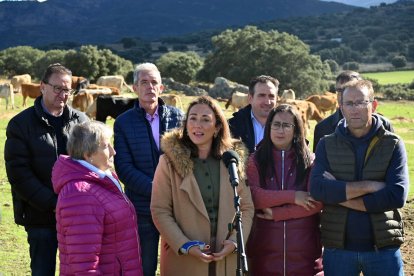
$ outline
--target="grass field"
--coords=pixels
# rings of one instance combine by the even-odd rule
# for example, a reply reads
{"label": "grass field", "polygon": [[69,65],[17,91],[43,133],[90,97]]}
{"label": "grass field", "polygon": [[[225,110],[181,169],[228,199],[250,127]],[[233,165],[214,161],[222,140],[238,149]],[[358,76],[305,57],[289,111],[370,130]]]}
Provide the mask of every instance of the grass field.
{"label": "grass field", "polygon": [[363,73],[363,78],[368,78],[376,80],[382,85],[391,84],[395,84],[399,83],[403,84],[410,83],[414,81],[414,70],[409,70],[411,71],[393,71],[389,72],[367,73]]}
{"label": "grass field", "polygon": [[[19,275],[30,275],[28,248],[26,240],[26,234],[23,228],[14,224],[10,188],[6,175],[4,161],[4,153],[5,131],[8,122],[10,118],[22,110],[21,105],[21,96],[16,94],[16,104],[19,108],[12,111],[5,111],[5,105],[4,101],[0,101],[0,217],[0,276]],[[411,187],[409,197],[411,202],[408,208],[413,209],[414,191],[414,115],[413,102],[380,102],[378,111],[391,120],[396,131],[405,141],[408,157],[409,172],[411,181]],[[405,260],[405,264],[407,268],[406,275],[413,275],[414,269],[414,262],[412,254],[403,254]],[[414,232],[412,228],[407,230],[407,241],[404,246],[410,247],[414,247],[411,236],[414,236]],[[308,138],[312,147],[314,122],[312,120]],[[182,101],[185,107],[191,98],[187,97]],[[225,112],[227,117],[231,117],[232,111],[229,110]],[[28,106],[33,105],[33,100],[29,100]],[[108,120],[108,124],[112,125],[114,120]],[[407,216],[407,219],[412,219],[412,217]]]}

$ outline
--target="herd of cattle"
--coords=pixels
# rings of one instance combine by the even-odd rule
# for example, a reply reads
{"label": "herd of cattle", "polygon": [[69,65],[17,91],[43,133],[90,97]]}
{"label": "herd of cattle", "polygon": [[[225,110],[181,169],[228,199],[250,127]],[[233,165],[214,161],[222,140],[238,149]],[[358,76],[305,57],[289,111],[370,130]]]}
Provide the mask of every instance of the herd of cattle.
{"label": "herd of cattle", "polygon": [[[131,87],[127,85],[122,76],[103,76],[99,78],[95,84],[90,84],[86,78],[74,76],[72,78],[72,88],[76,92],[69,98],[69,104],[78,109],[84,112],[89,116],[105,123],[107,116],[115,118],[120,114],[133,106],[135,98],[135,94],[120,94],[125,89],[132,91]],[[296,100],[293,89],[283,90],[282,94],[278,99],[277,103],[287,103],[293,105],[301,115],[304,124],[309,129],[309,120],[321,121],[325,116],[327,112],[333,112],[337,107],[337,101],[336,94],[328,92],[321,94],[310,96],[304,100]],[[0,84],[0,98],[4,98],[6,102],[6,109],[10,106],[14,109],[14,93],[21,93],[23,100],[23,107],[26,107],[27,98],[37,98],[40,94],[40,83],[32,83],[31,75],[26,74],[13,77],[9,82]],[[225,108],[232,106],[234,110],[244,107],[248,104],[248,95],[234,90],[229,99],[226,101]],[[164,94],[160,97],[168,104],[183,109],[183,105],[179,96],[171,94]]]}

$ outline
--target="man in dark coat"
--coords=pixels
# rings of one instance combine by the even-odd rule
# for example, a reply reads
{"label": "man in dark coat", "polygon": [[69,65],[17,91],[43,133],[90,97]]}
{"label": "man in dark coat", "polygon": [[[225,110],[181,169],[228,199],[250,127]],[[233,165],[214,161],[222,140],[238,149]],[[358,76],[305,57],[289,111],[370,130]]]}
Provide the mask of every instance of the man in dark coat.
{"label": "man in dark coat", "polygon": [[155,65],[151,63],[144,63],[137,66],[134,72],[134,80],[133,89],[139,98],[134,107],[117,117],[114,126],[114,147],[117,153],[114,158],[115,168],[119,178],[125,186],[125,193],[134,205],[138,219],[138,228],[142,253],[143,272],[145,276],[154,276],[157,268],[158,254],[159,233],[154,224],[151,216],[150,205],[153,177],[161,154],[160,139],[164,133],[180,125],[184,115],[178,108],[166,105],[159,97],[163,90],[160,73]]}
{"label": "man in dark coat", "polygon": [[7,126],[5,148],[4,155],[7,175],[11,186],[13,200],[14,214],[16,224],[24,226],[27,233],[30,252],[32,275],[50,276],[55,275],[57,244],[56,222],[54,213],[57,201],[57,196],[53,191],[51,180],[51,174],[52,168],[59,154],[66,154],[66,143],[70,129],[74,125],[88,120],[85,114],[73,109],[67,105],[68,98],[71,93],[72,74],[70,70],[59,64],[52,64],[47,69],[41,81],[40,87],[42,95],[35,100],[34,105],[21,112],[11,119]]}
{"label": "man in dark coat", "polygon": [[229,119],[229,124],[232,135],[235,138],[239,138],[244,142],[250,153],[254,151],[257,144],[261,141],[263,137],[265,124],[269,113],[276,106],[279,84],[278,80],[270,76],[261,75],[254,78],[250,81],[249,88],[249,93],[248,97],[249,101],[249,105],[241,109],[237,112],[233,113],[233,117]]}

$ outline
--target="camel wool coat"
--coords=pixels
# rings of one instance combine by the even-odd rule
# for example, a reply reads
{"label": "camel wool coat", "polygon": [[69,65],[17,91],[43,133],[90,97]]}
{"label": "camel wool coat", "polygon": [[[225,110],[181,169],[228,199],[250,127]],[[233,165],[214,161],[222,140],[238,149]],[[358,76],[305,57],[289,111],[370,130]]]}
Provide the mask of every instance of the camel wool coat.
{"label": "camel wool coat", "polygon": [[[190,157],[190,150],[179,141],[180,133],[178,129],[164,135],[161,143],[164,153],[161,157],[154,176],[151,205],[151,210],[154,222],[161,235],[161,255],[160,268],[162,276],[188,275],[207,276],[209,265],[190,255],[179,255],[179,250],[187,241],[198,240],[210,244],[210,224],[209,217],[193,172],[193,162]],[[229,180],[229,173],[223,162],[220,162],[220,189],[216,244],[216,252],[220,251],[228,233],[228,224],[232,222],[235,213],[233,189]],[[240,199],[240,207],[242,214],[244,240],[245,244],[250,232],[254,211],[250,190],[245,184],[244,177],[247,150],[241,142],[235,142],[233,149],[239,154],[240,158],[238,167],[240,182],[237,188]],[[216,263],[216,276],[235,275],[237,264],[237,253],[232,253],[222,260]],[[236,242],[236,233],[234,229],[229,239]]]}

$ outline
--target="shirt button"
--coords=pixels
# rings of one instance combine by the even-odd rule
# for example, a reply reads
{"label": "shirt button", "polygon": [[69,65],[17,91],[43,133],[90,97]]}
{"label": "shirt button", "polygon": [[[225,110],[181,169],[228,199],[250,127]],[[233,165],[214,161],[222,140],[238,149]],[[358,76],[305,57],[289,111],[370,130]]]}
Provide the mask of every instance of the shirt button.
{"label": "shirt button", "polygon": [[209,185],[206,187],[209,189],[211,189],[211,186]]}

